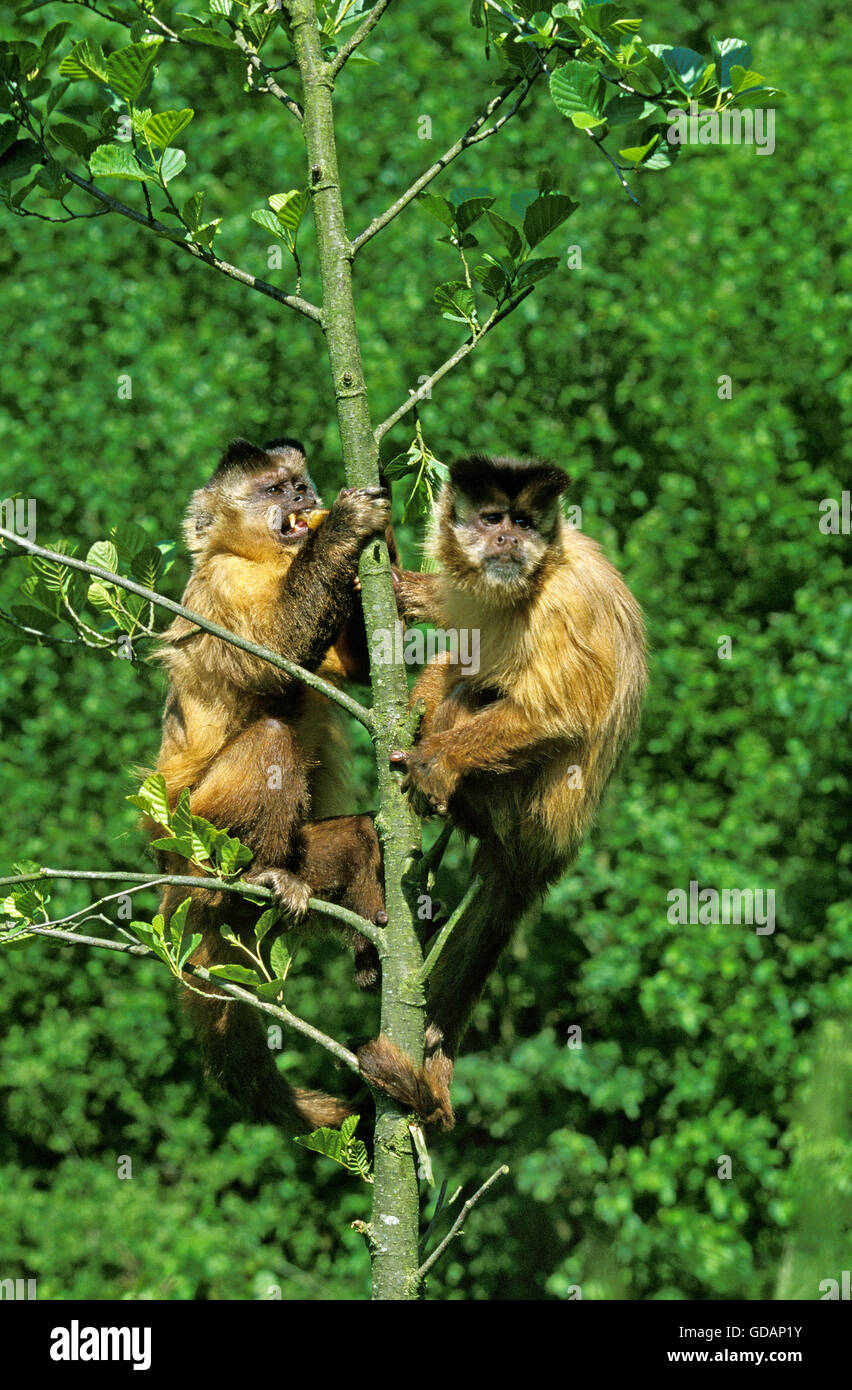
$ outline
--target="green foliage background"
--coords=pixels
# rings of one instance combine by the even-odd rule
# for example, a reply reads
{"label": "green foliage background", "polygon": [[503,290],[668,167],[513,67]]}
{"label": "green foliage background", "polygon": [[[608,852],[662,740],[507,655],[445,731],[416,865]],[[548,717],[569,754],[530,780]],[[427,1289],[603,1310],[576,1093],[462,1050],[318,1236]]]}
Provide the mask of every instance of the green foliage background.
{"label": "green foliage background", "polygon": [[[427,440],[441,459],[468,448],[552,457],[569,467],[584,526],[622,567],[648,616],[653,681],[640,739],[577,865],[512,948],[478,1008],[456,1079],[457,1131],[433,1146],[437,1177],[473,1185],[504,1160],[511,1168],[429,1281],[432,1298],[562,1299],[581,1284],[584,1298],[819,1298],[819,1282],[849,1267],[852,1227],[852,912],[849,905],[849,538],[819,533],[819,501],[849,487],[850,383],[844,372],[851,295],[840,229],[850,195],[840,67],[849,43],[837,6],[815,2],[640,6],[647,38],[709,50],[709,35],[742,34],[755,48],[755,65],[789,94],[777,113],[775,155],[728,147],[687,150],[669,173],[634,178],[643,206],[637,215],[611,171],[539,93],[504,134],[452,166],[434,190],[495,193],[501,212],[548,164],[581,206],[546,254],[580,245],[583,267],[550,278],[421,409]],[[368,1214],[369,1190],[269,1129],[248,1125],[206,1083],[174,990],[162,967],[35,943],[1,958],[0,1277],[38,1277],[39,1298],[261,1299],[277,1284],[286,1299],[366,1298],[369,1261],[348,1222]],[[300,434],[329,495],[343,482],[323,346],[310,326],[113,217],[62,227],[4,217],[0,257],[4,274],[0,491],[38,499],[38,540],[77,539],[82,553],[116,521],[135,520],[156,540],[178,536],[184,504],[231,435]],[[163,685],[159,672],[81,649],[22,649],[3,654],[2,866],[24,856],[59,867],[142,867],[148,859],[125,795],[156,754]],[[383,64],[349,69],[339,83],[340,140],[350,231],[358,230],[463,129],[489,92],[479,42],[462,5],[445,1],[391,10],[370,50]],[[267,235],[249,219],[270,193],[302,183],[296,128],[276,102],[235,93],[214,50],[161,66],[162,103],[198,111],[185,145],[204,177],[210,214],[227,216],[218,252],[265,277]],[[357,265],[358,312],[374,418],[382,419],[458,340],[431,303],[431,286],[456,274],[435,222],[411,209],[366,248]],[[374,1031],[373,1004],[353,998],[349,963],[327,945],[298,955],[291,1006],[344,1038]],[[776,889],[777,930],[669,925],[666,893],[693,878],[704,886]],[[286,1038],[284,1063],[297,1078],[345,1085],[319,1053]],[[60,18],[102,37],[100,21],[58,3],[21,22],[39,32]],[[25,562],[1,557],[0,606],[8,607]],[[370,764],[360,746],[354,802],[372,804]],[[465,856],[455,849],[445,884],[448,898],[463,887]],[[69,911],[87,899],[65,884],[53,904]],[[408,446],[408,421],[387,440],[389,454]],[[315,265],[305,236],[305,290],[310,298]],[[116,1179],[117,1156],[132,1157],[133,1179]],[[119,374],[131,373],[133,400],[118,400]],[[168,591],[179,598],[186,564],[170,573]],[[733,399],[717,398],[719,375],[733,377]],[[432,117],[432,142],[418,139],[418,116]],[[732,660],[716,658],[720,635],[732,637]],[[720,1155],[731,1156],[733,1178],[716,1178]],[[565,1045],[574,1024],[582,1026],[582,1051]],[[410,563],[420,537],[402,533]]]}

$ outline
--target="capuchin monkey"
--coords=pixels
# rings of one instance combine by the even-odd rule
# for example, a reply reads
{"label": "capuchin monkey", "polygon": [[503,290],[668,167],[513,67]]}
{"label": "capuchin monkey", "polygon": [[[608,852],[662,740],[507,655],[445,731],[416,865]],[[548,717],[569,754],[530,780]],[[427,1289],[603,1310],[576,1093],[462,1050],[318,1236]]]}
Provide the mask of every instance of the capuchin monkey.
{"label": "capuchin monkey", "polygon": [[522,915],[560,878],[575,859],[607,785],[635,731],[647,677],[643,624],[639,606],[595,542],[566,523],[559,502],[570,481],[562,469],[542,463],[476,455],[455,462],[439,499],[431,551],[441,567],[438,574],[397,573],[400,615],[447,629],[480,631],[480,667],[474,674],[445,655],[424,667],[411,696],[426,703],[418,741],[410,751],[392,754],[417,812],[450,816],[477,844],[473,870],[483,881],[477,896],[451,935],[428,982],[426,1059],[420,1068],[383,1034],[360,1049],[362,1076],[428,1121],[449,1128],[454,1122],[449,1089],[455,1057],[472,1008]]}
{"label": "capuchin monkey", "polygon": [[[349,760],[338,706],[288,674],[177,617],[164,636],[160,657],[171,676],[157,771],[164,776],[172,806],[183,788],[190,788],[192,812],[235,835],[254,852],[246,880],[271,887],[293,926],[306,918],[310,896],[339,903],[376,923],[385,921],[380,847],[371,816],[335,816]],[[355,585],[359,555],[369,539],[386,534],[391,506],[383,488],[343,489],[328,512],[323,510],[299,441],[282,437],[261,448],[239,439],[230,445],[207,485],[193,495],[184,528],[194,567],[182,601],[187,608],[339,685],[344,678],[367,680],[366,643]],[[292,1088],[278,1070],[256,1010],[223,997],[197,979],[184,998],[204,1051],[207,1069],[253,1117],[303,1132],[342,1122],[350,1108],[329,1095]],[[190,963],[201,966],[246,962],[242,952],[222,938],[219,928],[226,923],[253,947],[253,927],[262,910],[235,894],[192,889],[187,931],[203,935]],[[343,928],[354,949],[358,983],[367,988],[379,980],[376,948],[353,929]],[[188,890],[167,885],[160,908],[168,920]],[[186,874],[186,860],[159,852],[164,872]]]}

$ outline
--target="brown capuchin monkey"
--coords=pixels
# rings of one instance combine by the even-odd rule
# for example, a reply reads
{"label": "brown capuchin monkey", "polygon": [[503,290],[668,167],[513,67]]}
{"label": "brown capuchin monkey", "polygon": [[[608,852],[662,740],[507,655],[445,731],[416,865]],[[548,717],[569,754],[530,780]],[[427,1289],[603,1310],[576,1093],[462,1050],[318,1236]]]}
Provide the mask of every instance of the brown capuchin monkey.
{"label": "brown capuchin monkey", "polygon": [[419,1068],[384,1035],[359,1050],[363,1076],[427,1120],[448,1128],[454,1123],[449,1088],[459,1044],[473,1006],[521,917],[573,863],[605,788],[636,728],[647,676],[641,611],[620,577],[593,540],[567,524],[559,502],[570,481],[562,469],[542,463],[476,455],[457,461],[439,498],[431,551],[441,565],[439,574],[397,574],[400,615],[451,630],[479,630],[479,668],[474,674],[444,655],[424,668],[411,695],[426,706],[417,744],[391,759],[406,770],[409,795],[419,814],[449,814],[465,834],[479,841],[473,867],[483,886],[444,947],[428,983],[426,1060]]}
{"label": "brown capuchin monkey", "polygon": [[[340,903],[372,921],[384,922],[381,851],[371,816],[336,816],[348,761],[341,711],[336,704],[290,675],[178,618],[164,635],[160,656],[171,676],[157,771],[164,776],[172,806],[183,788],[191,789],[191,811],[236,836],[254,852],[246,880],[271,887],[292,924],[306,918],[309,896]],[[362,615],[355,587],[359,554],[370,539],[385,534],[391,506],[383,488],[344,489],[326,514],[307,469],[303,445],[285,437],[260,448],[242,440],[232,442],[207,485],[192,495],[184,532],[195,563],[182,601],[188,609],[334,682],[368,679]],[[304,1132],[341,1122],[350,1109],[332,1097],[291,1087],[278,1070],[256,1010],[216,994],[215,988],[193,981],[203,994],[187,992],[184,998],[203,1049],[207,1069],[253,1118]],[[203,940],[190,960],[197,966],[246,962],[244,955],[219,934],[223,923],[254,946],[253,925],[262,910],[238,895],[192,890],[187,933],[200,932]],[[357,932],[343,928],[355,951],[357,982],[367,988],[379,979],[376,948]],[[167,920],[187,889],[167,885],[161,904]],[[162,868],[172,874],[187,873],[186,860],[160,852]]]}

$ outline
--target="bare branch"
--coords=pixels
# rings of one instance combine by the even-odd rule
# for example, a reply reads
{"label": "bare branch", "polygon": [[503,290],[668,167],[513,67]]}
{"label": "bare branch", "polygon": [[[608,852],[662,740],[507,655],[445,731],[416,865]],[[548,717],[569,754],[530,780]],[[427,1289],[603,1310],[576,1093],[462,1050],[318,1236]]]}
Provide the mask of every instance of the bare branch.
{"label": "bare branch", "polygon": [[[492,99],[463,135],[431,166],[382,214],[373,221],[351,244],[353,256],[363,245],[380,231],[402,211],[434,178],[466,149],[494,135],[519,109],[540,74],[538,69],[535,74],[526,79],[519,78]],[[512,107],[501,116],[493,125],[484,130],[482,128],[486,121],[519,86],[523,89]]]}
{"label": "bare branch", "polygon": [[456,1220],[447,1235],[417,1271],[416,1278],[420,1282],[434,1265],[450,1244],[461,1232],[465,1219],[471,1210],[500,1176],[508,1174],[510,1168],[504,1164],[493,1173],[471,1198],[465,1202]]}
{"label": "bare branch", "polygon": [[[128,891],[136,892],[166,884],[214,892],[229,891],[244,897],[264,899],[274,906],[276,901],[273,891],[262,885],[248,883],[243,880],[222,880],[218,878],[193,875],[153,875],[135,872],[79,870],[56,870],[46,867],[38,871],[26,874],[0,877],[0,888],[53,879],[107,882],[136,883],[139,887]],[[311,898],[308,903],[311,910],[354,929],[366,937],[383,953],[385,945],[384,931],[373,923],[341,905]],[[83,910],[90,912],[98,903]]]}
{"label": "bare branch", "polygon": [[362,23],[340,50],[331,64],[331,71],[332,77],[336,77],[354,51],[359,47],[377,25],[388,7],[390,0],[378,0],[373,8]]}
{"label": "bare branch", "polygon": [[93,576],[131,592],[151,603],[187,620],[197,627],[250,654],[261,658],[305,684],[317,690],[339,705],[372,732],[373,720],[370,710],[330,683],[270,650],[253,643],[191,611],[177,603],[124,577],[79,559],[40,547],[13,532],[0,527],[0,541],[10,541],[29,553]]}
{"label": "bare branch", "polygon": [[390,429],[422,400],[428,398],[433,387],[473,350],[493,328],[513,311],[534,290],[534,285],[530,285],[499,312],[495,311],[475,337],[472,335],[424,382],[417,389],[410,392],[409,399],[375,429],[375,439],[379,442]]}

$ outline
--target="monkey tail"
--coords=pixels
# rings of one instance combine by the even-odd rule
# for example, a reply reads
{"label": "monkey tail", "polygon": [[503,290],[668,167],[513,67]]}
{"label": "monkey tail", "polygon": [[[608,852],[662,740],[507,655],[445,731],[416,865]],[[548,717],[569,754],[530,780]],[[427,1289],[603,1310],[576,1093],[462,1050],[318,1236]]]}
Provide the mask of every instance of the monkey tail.
{"label": "monkey tail", "polygon": [[187,991],[183,998],[201,1044],[207,1074],[217,1080],[221,1087],[256,1122],[274,1124],[290,1132],[304,1134],[324,1126],[336,1128],[353,1112],[343,1101],[322,1092],[291,1087],[278,1068],[255,1010],[238,1002],[220,1003]]}
{"label": "monkey tail", "polygon": [[425,1122],[449,1130],[455,1122],[449,1093],[455,1058],[471,1012],[523,912],[531,905],[529,878],[481,845],[474,863],[474,872],[482,875],[482,888],[449,938],[430,978],[428,989],[428,1020],[424,1065],[418,1066],[383,1033],[357,1052],[361,1074],[370,1085],[381,1090],[415,1112]]}

